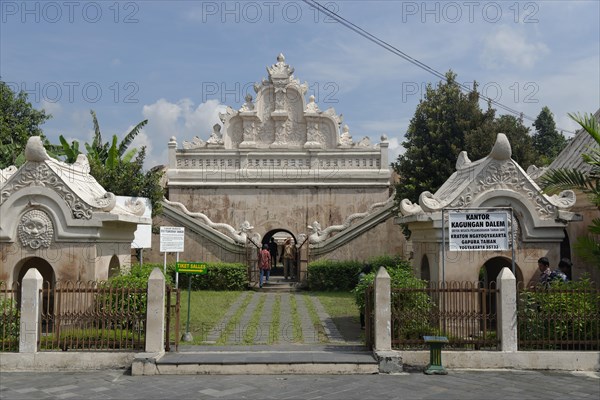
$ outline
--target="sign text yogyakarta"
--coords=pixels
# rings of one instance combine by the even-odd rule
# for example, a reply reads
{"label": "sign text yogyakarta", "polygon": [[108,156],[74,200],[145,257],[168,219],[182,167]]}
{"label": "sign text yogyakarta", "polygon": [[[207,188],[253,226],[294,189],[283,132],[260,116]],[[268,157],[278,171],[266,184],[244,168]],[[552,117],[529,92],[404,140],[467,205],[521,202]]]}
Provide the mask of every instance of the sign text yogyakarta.
{"label": "sign text yogyakarta", "polygon": [[449,213],[449,251],[491,251],[508,250],[508,214],[505,212],[458,212],[454,213]]}

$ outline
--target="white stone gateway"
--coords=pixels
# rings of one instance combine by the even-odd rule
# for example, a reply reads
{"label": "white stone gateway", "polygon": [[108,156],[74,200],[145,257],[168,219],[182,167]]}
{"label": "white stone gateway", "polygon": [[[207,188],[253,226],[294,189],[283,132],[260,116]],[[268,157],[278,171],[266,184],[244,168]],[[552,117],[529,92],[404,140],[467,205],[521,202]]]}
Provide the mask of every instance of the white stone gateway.
{"label": "white stone gateway", "polygon": [[426,192],[421,193],[418,204],[414,204],[407,199],[402,200],[400,206],[401,215],[396,222],[407,225],[411,232],[411,239],[414,257],[413,264],[422,277],[434,281],[449,280],[474,282],[481,280],[480,271],[484,273],[486,282],[493,281],[503,267],[511,267],[512,249],[501,251],[490,251],[448,252],[446,232],[445,278],[442,269],[442,258],[444,254],[442,247],[442,226],[447,226],[448,213],[444,213],[446,222],[442,225],[442,209],[461,210],[502,207],[512,207],[514,218],[516,276],[518,281],[528,282],[536,276],[538,258],[547,256],[555,267],[560,259],[560,247],[565,239],[565,232],[568,222],[577,218],[576,214],[570,211],[576,199],[573,191],[564,191],[557,195],[549,196],[543,193],[541,189],[511,157],[511,146],[505,134],[499,133],[495,144],[489,155],[482,159],[472,162],[465,151],[461,152],[456,163],[456,172],[433,194]]}
{"label": "white stone gateway", "polygon": [[[332,108],[322,111],[315,96],[307,96],[308,84],[302,83],[293,75],[294,70],[280,53],[276,63],[266,68],[269,76],[254,85],[255,98],[249,93],[240,109],[229,107],[220,116],[221,124],[215,125],[209,139],[205,141],[197,137],[184,141],[181,148],[174,136],[168,144],[169,161],[166,173],[168,197],[163,218],[156,223],[168,225],[178,223],[189,224],[189,232],[200,232],[201,237],[187,237],[193,241],[182,256],[189,260],[214,261],[232,260],[232,251],[221,251],[218,247],[230,246],[227,238],[206,231],[205,226],[216,226],[235,243],[239,243],[238,236],[246,235],[241,231],[233,237],[229,231],[249,220],[254,229],[250,237],[267,240],[276,233],[291,235],[299,247],[306,237],[306,246],[317,246],[321,256],[345,259],[367,258],[376,254],[400,254],[404,243],[399,229],[392,224],[391,186],[387,136],[382,135],[380,143],[373,144],[366,136],[357,142],[353,141],[348,125],[341,128],[342,117]],[[367,219],[360,229],[340,240],[343,230],[350,230]],[[373,246],[372,240],[378,234],[392,239]],[[337,243],[328,245],[324,242],[333,235],[339,236]],[[360,236],[368,230],[371,234],[363,240]],[[330,254],[334,247],[338,253]]]}
{"label": "white stone gateway", "polygon": [[76,281],[104,280],[108,278],[109,270],[116,271],[130,266],[131,244],[138,224],[151,224],[151,219],[140,216],[139,204],[131,202],[131,208],[116,206],[115,196],[101,187],[89,173],[89,164],[85,155],[80,155],[74,164],[67,164],[49,157],[38,136],[29,138],[25,151],[26,163],[18,169],[13,166],[0,171],[0,252],[2,260],[0,267],[0,279],[9,285],[22,279],[29,268],[38,268],[45,281],[67,280]]}

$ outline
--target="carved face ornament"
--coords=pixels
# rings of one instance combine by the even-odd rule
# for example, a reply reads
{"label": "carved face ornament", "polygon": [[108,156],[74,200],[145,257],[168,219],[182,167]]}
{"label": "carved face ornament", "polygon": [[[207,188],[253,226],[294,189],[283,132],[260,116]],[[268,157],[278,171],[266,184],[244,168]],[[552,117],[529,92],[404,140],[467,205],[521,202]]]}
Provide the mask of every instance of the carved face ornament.
{"label": "carved face ornament", "polygon": [[30,246],[33,249],[37,249],[41,247],[49,247],[53,236],[53,226],[51,221],[47,214],[40,210],[31,210],[23,215],[18,226],[18,235],[21,242],[24,247]]}

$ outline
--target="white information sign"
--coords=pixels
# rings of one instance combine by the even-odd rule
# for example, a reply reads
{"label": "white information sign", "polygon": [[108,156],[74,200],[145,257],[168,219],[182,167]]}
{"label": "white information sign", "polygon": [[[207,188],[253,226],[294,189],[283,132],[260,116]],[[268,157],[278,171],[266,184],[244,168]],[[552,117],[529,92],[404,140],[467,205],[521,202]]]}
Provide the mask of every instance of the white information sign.
{"label": "white information sign", "polygon": [[[131,245],[131,248],[151,248],[152,230],[152,224],[138,224],[135,232],[134,233],[134,239]],[[139,197],[116,196],[116,204],[129,210],[128,203],[135,204],[140,200],[145,206],[143,217],[151,218],[152,206],[149,198]]]}
{"label": "white information sign", "polygon": [[491,251],[508,250],[508,214],[505,212],[485,212],[480,211],[476,212],[448,213],[449,229],[449,251]]}
{"label": "white information sign", "polygon": [[184,227],[160,227],[160,252],[166,253],[167,252],[184,252]]}

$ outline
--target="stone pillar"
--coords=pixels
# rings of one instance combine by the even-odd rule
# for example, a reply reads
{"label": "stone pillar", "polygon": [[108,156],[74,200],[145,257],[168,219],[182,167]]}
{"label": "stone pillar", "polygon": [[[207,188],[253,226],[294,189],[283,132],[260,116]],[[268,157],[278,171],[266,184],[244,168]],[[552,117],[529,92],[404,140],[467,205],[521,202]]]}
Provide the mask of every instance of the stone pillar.
{"label": "stone pillar", "polygon": [[387,137],[382,136],[382,141],[380,144],[380,170],[384,170],[385,171],[389,170],[390,166],[389,165],[389,157],[388,153],[389,143],[387,140]]}
{"label": "stone pillar", "polygon": [[146,333],[146,346],[145,351],[151,353],[164,352],[165,310],[165,279],[159,268],[154,268],[150,275],[148,282],[147,297],[147,310]]}
{"label": "stone pillar", "polygon": [[391,281],[389,275],[384,267],[380,267],[376,275],[374,283],[374,306],[375,310],[374,333],[374,351],[387,351],[391,350]]}
{"label": "stone pillar", "polygon": [[172,136],[168,144],[168,163],[169,168],[173,169],[177,169],[176,152],[177,144],[175,136]]}
{"label": "stone pillar", "polygon": [[41,303],[40,294],[43,283],[43,278],[37,269],[31,267],[25,275],[22,281],[20,313],[21,311],[20,323],[19,352],[24,353],[33,353],[37,352],[37,345],[39,334],[40,304]]}
{"label": "stone pillar", "polygon": [[501,351],[506,352],[516,352],[518,348],[517,315],[517,301],[516,279],[510,269],[505,267],[499,274],[497,278],[497,286],[499,290],[497,294],[497,330],[498,336],[501,341]]}

